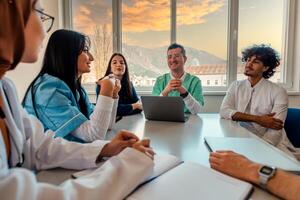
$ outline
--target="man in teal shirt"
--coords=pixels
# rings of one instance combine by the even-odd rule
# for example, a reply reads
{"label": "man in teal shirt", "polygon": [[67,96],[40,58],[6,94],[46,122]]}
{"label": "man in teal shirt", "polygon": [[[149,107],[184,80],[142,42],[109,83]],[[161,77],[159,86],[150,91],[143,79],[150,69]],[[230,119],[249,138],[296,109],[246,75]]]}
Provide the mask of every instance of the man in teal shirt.
{"label": "man in teal shirt", "polygon": [[187,59],[184,47],[181,45],[174,43],[168,47],[167,56],[170,72],[158,77],[153,88],[152,95],[159,96],[181,96],[185,103],[185,112],[195,114],[200,113],[201,107],[204,106],[204,98],[203,98],[201,82],[199,78],[184,71],[184,65]]}

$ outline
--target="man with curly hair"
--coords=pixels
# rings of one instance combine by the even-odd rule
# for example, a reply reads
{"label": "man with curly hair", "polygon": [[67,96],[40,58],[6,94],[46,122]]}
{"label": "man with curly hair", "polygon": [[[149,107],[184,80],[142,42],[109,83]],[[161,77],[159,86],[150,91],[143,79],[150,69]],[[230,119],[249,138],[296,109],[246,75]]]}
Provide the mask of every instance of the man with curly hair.
{"label": "man with curly hair", "polygon": [[278,53],[273,49],[270,46],[262,44],[263,45],[254,45],[246,49],[242,53],[242,59],[245,63],[244,73],[247,77],[247,79],[233,82],[229,88],[221,106],[220,113],[221,117],[236,121],[240,121],[240,124],[269,143],[277,147],[290,155],[295,151],[293,146],[288,139],[283,128],[287,113],[288,103],[288,97],[285,89],[268,80],[275,72],[276,67],[280,66],[280,59]]}

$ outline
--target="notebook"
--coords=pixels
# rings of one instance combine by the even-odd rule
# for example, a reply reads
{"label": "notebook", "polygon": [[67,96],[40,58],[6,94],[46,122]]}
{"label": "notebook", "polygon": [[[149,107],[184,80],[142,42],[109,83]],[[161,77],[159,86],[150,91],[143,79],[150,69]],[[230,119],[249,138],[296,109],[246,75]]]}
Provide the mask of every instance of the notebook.
{"label": "notebook", "polygon": [[188,117],[184,115],[184,107],[185,105],[183,101],[182,97],[175,97],[153,96],[141,96],[141,99],[145,116],[146,119],[151,120],[164,121],[183,122],[187,121]]}
{"label": "notebook", "polygon": [[254,138],[247,138],[225,137],[204,137],[205,143],[210,151],[225,150],[231,150],[243,155],[255,162],[276,167],[288,171],[299,174],[300,172],[300,163],[294,159],[290,157],[283,152],[268,144],[258,139]]}
{"label": "notebook", "polygon": [[164,200],[169,199],[176,200],[189,199],[187,200],[198,199],[205,199],[214,200],[227,199],[234,200],[247,199],[250,195],[253,189],[252,185],[248,183],[231,177],[211,169],[195,163],[183,163],[168,171],[152,181],[140,187],[129,196],[126,198],[129,200]]}

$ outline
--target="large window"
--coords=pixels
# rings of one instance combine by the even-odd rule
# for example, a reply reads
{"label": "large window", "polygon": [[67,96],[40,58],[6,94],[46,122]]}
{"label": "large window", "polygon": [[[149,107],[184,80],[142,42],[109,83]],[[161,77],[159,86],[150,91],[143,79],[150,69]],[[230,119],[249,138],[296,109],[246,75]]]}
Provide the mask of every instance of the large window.
{"label": "large window", "polygon": [[112,53],[113,46],[112,43],[112,0],[103,0],[99,1],[89,0],[73,0],[72,3],[73,28],[77,31],[81,32],[89,36],[91,43],[91,52],[93,55],[95,60],[92,64],[91,72],[87,74],[84,74],[82,79],[83,83],[93,83],[104,75],[107,65],[109,59]]}
{"label": "large window", "polygon": [[[239,24],[238,47],[238,54],[239,58],[237,76],[238,80],[246,78],[243,74],[243,64],[241,61],[241,51],[251,45],[256,44],[265,44],[269,45],[277,51],[280,55],[284,55],[284,42],[283,33],[285,21],[285,13],[284,11],[286,0],[239,0]],[[269,79],[275,82],[283,82],[282,75],[282,68],[284,66],[283,64],[277,68],[276,73]]]}
{"label": "large window", "polygon": [[222,87],[226,85],[226,77],[227,55],[227,36],[228,14],[228,2],[223,0],[195,0],[191,1],[181,0],[177,0],[177,20],[176,18],[177,25],[177,39],[178,43],[182,44],[186,47],[188,60],[185,66],[187,71],[199,77],[202,81],[202,86],[215,86],[208,83],[212,82],[217,86],[221,86],[216,82],[220,82]]}
{"label": "large window", "polygon": [[135,86],[140,87],[138,88],[150,87],[154,85],[156,77],[168,71],[166,55],[166,50],[170,42],[170,4],[169,0],[154,1],[144,0],[135,1],[129,0],[122,0],[122,52],[127,60],[129,68],[131,80]]}
{"label": "large window", "polygon": [[188,59],[185,67],[186,71],[196,75],[201,79],[205,90],[225,90],[232,81],[245,78],[243,74],[243,64],[241,60],[241,50],[253,44],[269,44],[279,52],[282,58],[282,62],[276,73],[271,80],[287,86],[292,66],[287,64],[290,57],[285,55],[293,55],[289,46],[293,32],[291,28],[294,14],[293,7],[295,0],[192,0],[115,0],[69,0],[72,4],[73,28],[90,35],[93,47],[92,51],[96,59],[93,71],[84,78],[85,83],[93,83],[98,78],[102,76],[112,52],[122,52],[128,61],[131,79],[138,90],[150,91],[155,81],[156,77],[168,71],[166,56],[167,46],[173,42],[181,43],[186,49]]}

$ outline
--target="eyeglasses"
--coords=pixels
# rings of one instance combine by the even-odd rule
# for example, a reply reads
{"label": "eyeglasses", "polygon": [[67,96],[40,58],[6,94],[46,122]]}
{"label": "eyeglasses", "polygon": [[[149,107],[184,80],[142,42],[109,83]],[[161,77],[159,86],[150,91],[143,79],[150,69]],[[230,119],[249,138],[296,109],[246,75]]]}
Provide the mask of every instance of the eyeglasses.
{"label": "eyeglasses", "polygon": [[45,27],[47,34],[51,29],[53,25],[55,17],[54,19],[54,17],[47,14],[40,10],[36,9],[34,10],[40,14],[41,21],[45,24]]}

